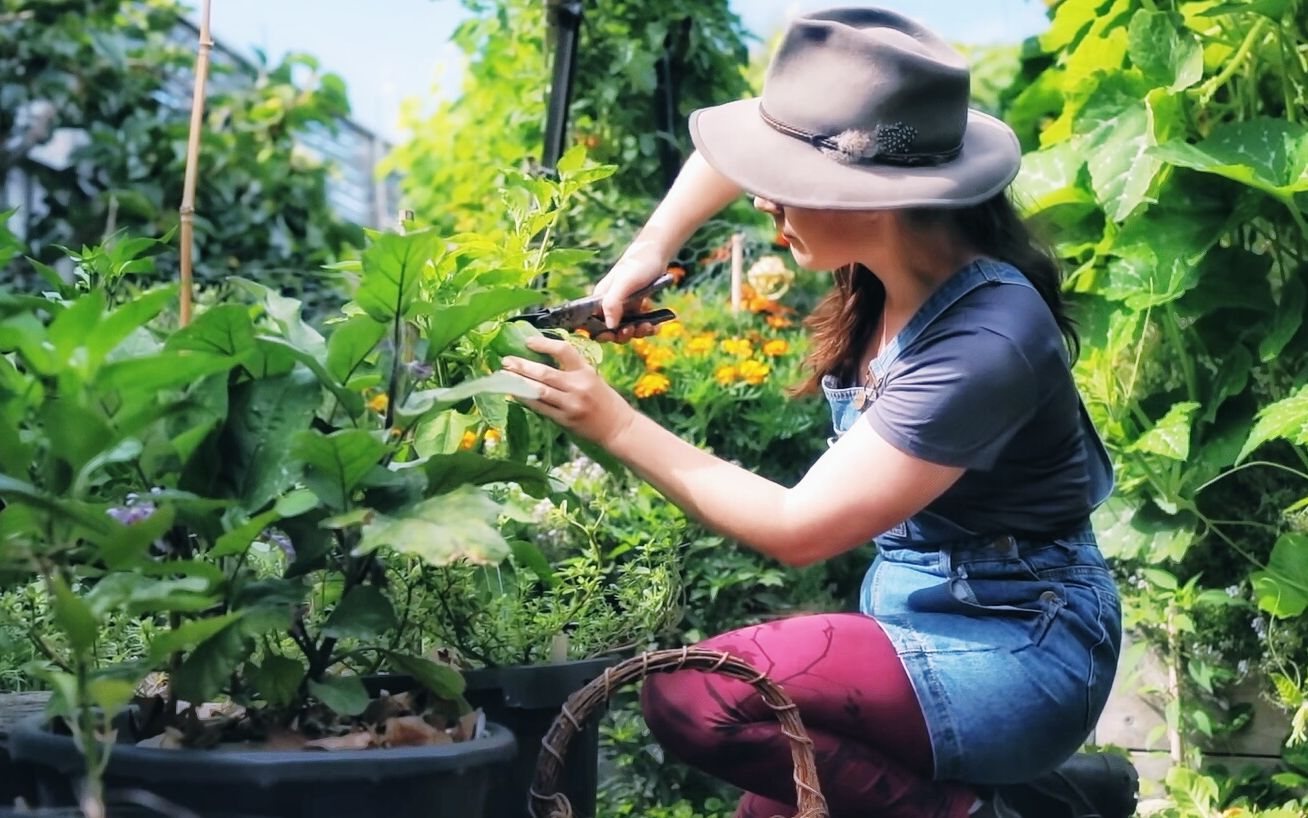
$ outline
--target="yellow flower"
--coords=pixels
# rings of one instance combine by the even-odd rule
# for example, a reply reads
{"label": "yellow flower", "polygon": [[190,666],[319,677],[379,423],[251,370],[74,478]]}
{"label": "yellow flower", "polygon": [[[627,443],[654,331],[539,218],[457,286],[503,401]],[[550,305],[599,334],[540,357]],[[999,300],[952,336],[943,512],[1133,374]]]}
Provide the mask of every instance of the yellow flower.
{"label": "yellow flower", "polygon": [[791,326],[791,321],[786,317],[779,315],[768,315],[765,319],[768,326],[774,329],[786,328]]}
{"label": "yellow flower", "polygon": [[741,363],[739,369],[741,378],[747,383],[751,385],[757,385],[762,383],[766,379],[770,369],[769,364],[754,360],[748,360]]}
{"label": "yellow flower", "polygon": [[647,354],[652,347],[652,344],[645,338],[635,338],[630,341],[630,344],[632,350],[643,357]]}
{"label": "yellow flower", "polygon": [[478,435],[473,430],[467,430],[463,435],[460,444],[460,449],[464,450],[471,449],[477,443]]}
{"label": "yellow flower", "polygon": [[787,341],[783,339],[774,339],[766,342],[763,346],[763,354],[770,357],[776,357],[786,354],[789,350],[789,346]]}
{"label": "yellow flower", "polygon": [[367,402],[367,407],[377,413],[384,413],[388,407],[389,399],[387,393],[378,393]]}
{"label": "yellow flower", "polygon": [[775,305],[772,300],[762,296],[755,296],[747,300],[745,305],[748,310],[752,312],[767,312],[775,309]]}
{"label": "yellow flower", "polygon": [[669,379],[664,375],[657,373],[649,373],[640,377],[635,384],[634,393],[637,398],[646,398],[665,393],[670,385]]}
{"label": "yellow flower", "polygon": [[724,339],[721,343],[722,352],[742,358],[746,358],[753,354],[753,347],[749,339],[739,338]]}
{"label": "yellow flower", "polygon": [[716,345],[714,336],[710,333],[703,333],[692,338],[687,342],[686,349],[688,355],[706,355],[712,351]]}
{"label": "yellow flower", "polygon": [[487,444],[493,445],[497,444],[501,441],[503,436],[501,431],[493,427],[487,429],[484,434],[483,437]]}
{"label": "yellow flower", "polygon": [[645,356],[645,361],[647,370],[652,372],[658,370],[675,359],[675,354],[672,349],[661,347],[652,347]]}
{"label": "yellow flower", "polygon": [[670,321],[659,325],[657,333],[659,337],[671,339],[676,339],[685,336],[685,327],[680,321]]}
{"label": "yellow flower", "polygon": [[725,386],[729,385],[739,377],[739,372],[735,366],[729,364],[718,367],[714,376],[718,383]]}

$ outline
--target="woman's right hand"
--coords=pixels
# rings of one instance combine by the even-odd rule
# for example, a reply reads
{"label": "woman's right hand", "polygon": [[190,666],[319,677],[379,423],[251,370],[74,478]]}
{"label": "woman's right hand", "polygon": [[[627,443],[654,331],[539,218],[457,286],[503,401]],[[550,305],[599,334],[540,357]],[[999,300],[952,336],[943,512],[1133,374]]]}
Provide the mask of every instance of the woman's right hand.
{"label": "woman's right hand", "polygon": [[[649,243],[639,241],[633,243],[606,275],[594,287],[593,294],[602,297],[602,310],[606,325],[616,327],[622,319],[626,301],[635,293],[649,285],[667,271],[667,260],[664,253]],[[650,336],[658,330],[652,323],[641,323],[624,327],[619,330],[600,334],[596,340],[624,343],[634,338]]]}

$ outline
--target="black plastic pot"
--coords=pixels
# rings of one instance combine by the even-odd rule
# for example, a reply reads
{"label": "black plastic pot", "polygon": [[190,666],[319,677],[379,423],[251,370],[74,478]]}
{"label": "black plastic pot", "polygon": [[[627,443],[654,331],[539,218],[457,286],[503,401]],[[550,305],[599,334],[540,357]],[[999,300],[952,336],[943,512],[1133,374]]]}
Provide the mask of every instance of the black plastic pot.
{"label": "black plastic pot", "polygon": [[[330,752],[218,750],[164,750],[125,744],[114,747],[105,776],[106,790],[140,788],[193,811],[204,818],[319,818],[338,815],[359,818],[471,818],[482,815],[494,767],[511,759],[517,747],[509,729],[489,722],[485,738],[433,747]],[[10,750],[15,759],[27,763],[36,773],[34,783],[41,806],[73,805],[71,781],[82,772],[82,761],[70,738],[50,732],[40,717],[23,721],[10,737]]]}
{"label": "black plastic pot", "polygon": [[[468,685],[465,696],[473,706],[481,708],[489,719],[510,728],[518,741],[519,753],[495,775],[496,782],[487,799],[485,818],[527,818],[530,786],[534,777],[542,740],[568,697],[622,658],[613,656],[578,661],[470,670],[463,672]],[[573,741],[568,751],[560,788],[572,805],[574,818],[595,818],[598,777],[599,738],[597,720],[592,720]],[[404,675],[369,678],[368,685],[374,694],[381,689],[399,692],[413,687],[413,681]]]}

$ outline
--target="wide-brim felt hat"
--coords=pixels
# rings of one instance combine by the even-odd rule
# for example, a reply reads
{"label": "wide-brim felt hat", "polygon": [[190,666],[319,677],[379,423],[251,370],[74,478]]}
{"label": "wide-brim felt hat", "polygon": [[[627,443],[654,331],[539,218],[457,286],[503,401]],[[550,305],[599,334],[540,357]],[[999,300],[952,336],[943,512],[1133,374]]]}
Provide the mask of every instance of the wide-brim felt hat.
{"label": "wide-brim felt hat", "polygon": [[769,66],[761,96],[694,111],[690,118],[690,132],[697,150],[719,172],[752,194],[786,206],[848,210],[967,206],[987,200],[1003,191],[1018,173],[1022,153],[1014,132],[1003,121],[970,107],[970,75],[965,58],[926,27],[902,15],[879,8],[840,8],[803,15],[790,23]]}

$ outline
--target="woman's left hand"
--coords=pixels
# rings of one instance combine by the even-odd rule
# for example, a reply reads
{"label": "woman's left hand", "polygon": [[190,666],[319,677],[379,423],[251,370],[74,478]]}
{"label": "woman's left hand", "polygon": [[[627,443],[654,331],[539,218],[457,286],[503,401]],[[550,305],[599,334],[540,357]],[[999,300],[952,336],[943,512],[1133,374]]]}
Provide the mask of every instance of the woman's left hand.
{"label": "woman's left hand", "polygon": [[630,421],[635,411],[582,357],[578,350],[566,341],[537,336],[525,340],[530,350],[552,356],[558,363],[558,368],[512,356],[503,358],[502,368],[532,383],[540,391],[537,399],[520,399],[522,403],[571,431],[602,446],[607,446]]}

